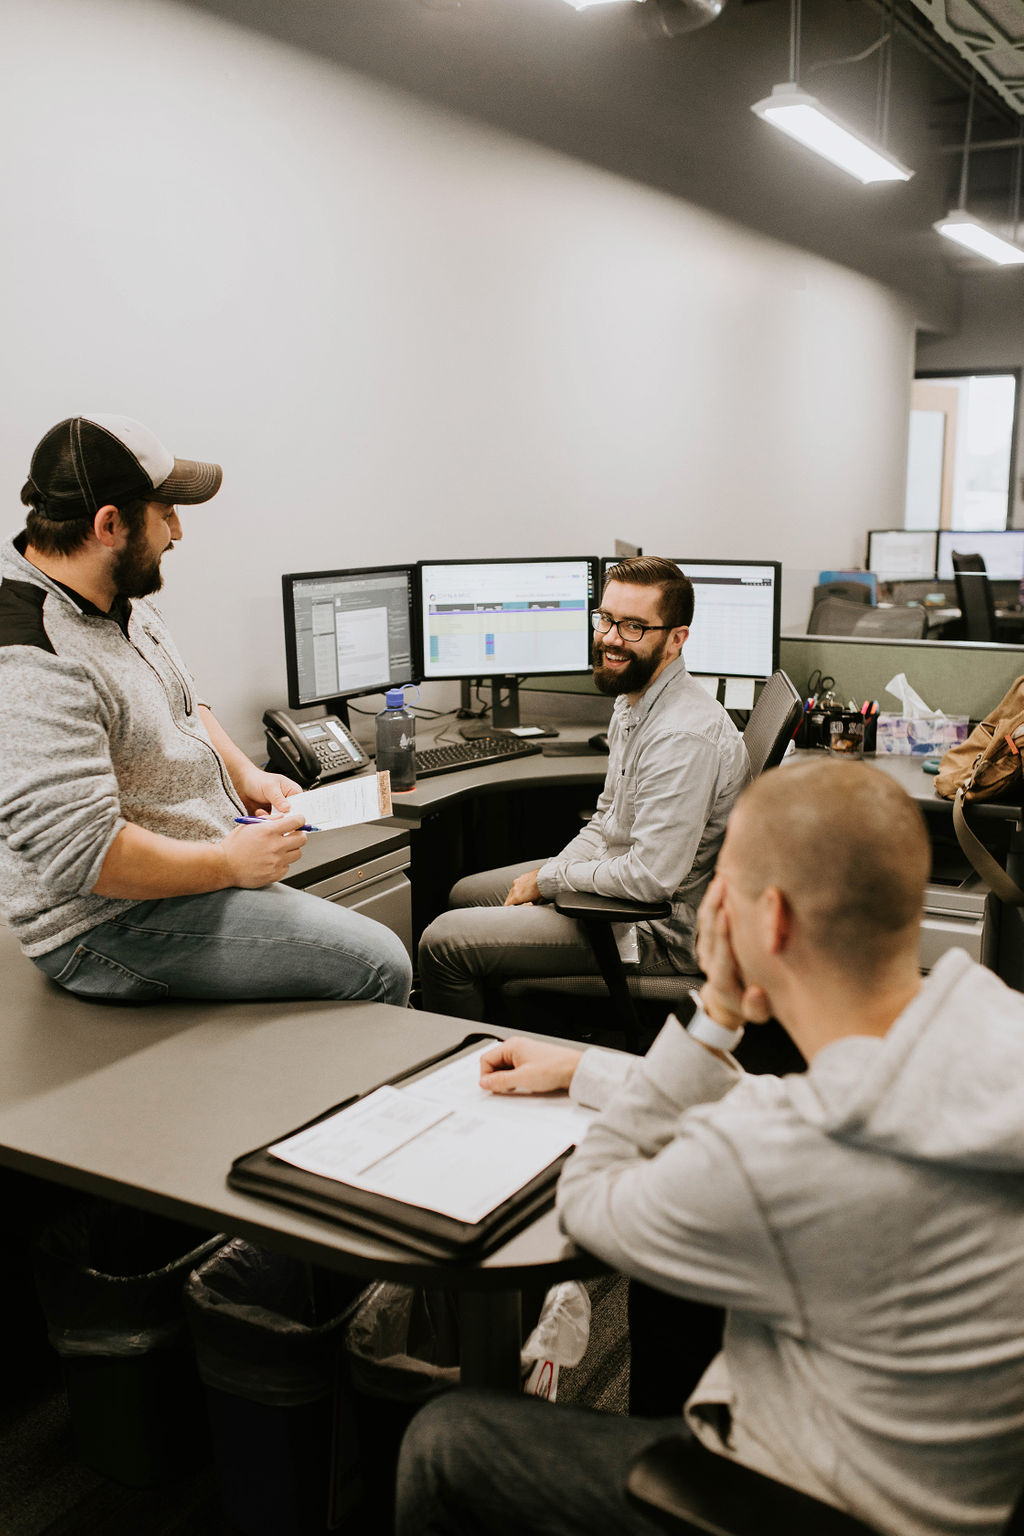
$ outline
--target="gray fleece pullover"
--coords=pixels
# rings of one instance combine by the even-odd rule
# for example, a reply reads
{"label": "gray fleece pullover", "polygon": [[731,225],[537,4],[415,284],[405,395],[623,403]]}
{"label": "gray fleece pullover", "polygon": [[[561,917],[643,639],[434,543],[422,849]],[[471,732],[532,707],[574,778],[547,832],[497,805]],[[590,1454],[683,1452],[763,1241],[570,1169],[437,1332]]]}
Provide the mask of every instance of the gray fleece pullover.
{"label": "gray fleece pullover", "polygon": [[220,839],[244,810],[199,715],[195,685],[156,606],[148,599],[133,602],[125,634],[115,619],[83,605],[25,560],[12,540],[0,552],[0,724],[4,753],[3,787],[0,791],[0,910],[29,957],[44,954],[125,910],[133,902],[92,894],[109,846],[126,822],[187,842]]}
{"label": "gray fleece pullover", "polygon": [[723,1348],[685,1406],[690,1427],[711,1448],[849,1510],[875,1528],[901,1536],[998,1536],[1024,1471],[1024,999],[958,949],[948,951],[883,1039],[855,1035],[819,1051],[805,1075],[746,1076],[696,1043],[672,1020],[642,1062],[588,1051],[577,1070],[572,1096],[603,1111],[562,1173],[557,1201],[565,1231],[609,1264],[670,1292],[724,1306],[728,1316]]}

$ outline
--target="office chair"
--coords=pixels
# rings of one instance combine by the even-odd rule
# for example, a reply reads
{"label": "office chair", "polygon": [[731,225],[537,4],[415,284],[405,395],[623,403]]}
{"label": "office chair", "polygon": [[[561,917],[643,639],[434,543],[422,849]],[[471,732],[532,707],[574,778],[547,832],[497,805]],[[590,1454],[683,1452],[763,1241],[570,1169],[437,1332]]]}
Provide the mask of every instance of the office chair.
{"label": "office chair", "polygon": [[[502,996],[513,1004],[538,993],[610,998],[615,1013],[625,1029],[631,1049],[639,1049],[641,1029],[635,999],[665,1004],[668,1009],[701,986],[703,979],[698,973],[655,976],[628,975],[619,955],[611,925],[618,922],[632,923],[670,916],[671,902],[646,902],[570,891],[555,898],[555,910],[579,920],[593,949],[602,976],[515,978],[502,985]],[[753,777],[780,762],[803,714],[803,701],[786,672],[778,670],[767,680],[742,732]]]}
{"label": "office chair", "polygon": [[830,597],[836,597],[871,606],[873,594],[871,586],[863,582],[837,580],[816,585],[814,589],[814,605]]}
{"label": "office chair", "polygon": [[923,607],[897,607],[883,608],[869,607],[837,597],[829,597],[814,606],[807,628],[807,634],[870,638],[872,637],[922,639],[927,629],[927,613]]}
{"label": "office chair", "polygon": [[996,616],[990,581],[984,570],[958,569],[954,566],[958,605],[962,614],[964,636],[968,641],[992,642],[996,641]]}
{"label": "office chair", "polygon": [[927,612],[922,606],[908,607],[872,608],[864,611],[855,623],[852,633],[857,638],[921,639],[926,636],[928,617]]}
{"label": "office chair", "polygon": [[[675,1536],[879,1536],[875,1530],[854,1517],[814,1497],[705,1449],[699,1442],[679,1436],[659,1441],[642,1453],[631,1466],[626,1481],[628,1499],[656,1525]],[[1024,1536],[1024,1492],[1022,1488],[1001,1536]]]}
{"label": "office chair", "polygon": [[854,633],[857,621],[865,615],[865,606],[862,602],[836,596],[828,596],[814,604],[807,625],[807,634],[814,635],[850,636]]}

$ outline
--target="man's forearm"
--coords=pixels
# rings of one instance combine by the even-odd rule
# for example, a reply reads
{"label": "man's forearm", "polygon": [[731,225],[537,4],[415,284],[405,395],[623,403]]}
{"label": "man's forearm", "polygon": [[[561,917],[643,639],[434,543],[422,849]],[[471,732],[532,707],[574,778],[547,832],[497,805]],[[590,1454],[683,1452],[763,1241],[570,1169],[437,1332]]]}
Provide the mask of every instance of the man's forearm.
{"label": "man's forearm", "polygon": [[109,848],[93,890],[96,895],[134,900],[144,900],[206,893],[227,888],[232,883],[222,845],[205,842],[189,842],[166,837],[130,823],[122,827]]}

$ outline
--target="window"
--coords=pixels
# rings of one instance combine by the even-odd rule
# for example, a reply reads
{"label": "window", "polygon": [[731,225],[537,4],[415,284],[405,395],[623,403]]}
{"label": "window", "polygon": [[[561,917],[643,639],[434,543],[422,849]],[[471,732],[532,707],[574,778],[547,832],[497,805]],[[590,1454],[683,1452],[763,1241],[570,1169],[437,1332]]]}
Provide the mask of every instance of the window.
{"label": "window", "polygon": [[967,530],[1006,529],[1010,520],[1019,373],[1015,372],[980,371],[958,374],[918,374],[913,389],[909,439],[905,518],[905,526],[914,529],[945,528]]}

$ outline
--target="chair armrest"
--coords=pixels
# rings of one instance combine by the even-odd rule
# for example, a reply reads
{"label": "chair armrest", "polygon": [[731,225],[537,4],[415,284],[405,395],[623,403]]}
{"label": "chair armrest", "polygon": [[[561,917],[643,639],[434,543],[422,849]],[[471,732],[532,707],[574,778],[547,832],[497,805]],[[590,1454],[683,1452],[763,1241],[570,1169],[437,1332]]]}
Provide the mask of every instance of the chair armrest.
{"label": "chair armrest", "polygon": [[554,905],[558,913],[579,919],[608,922],[633,922],[670,917],[672,908],[670,901],[652,902],[637,901],[626,897],[613,897],[584,892],[568,892],[555,896]]}
{"label": "chair armrest", "polygon": [[627,1475],[628,1496],[665,1530],[704,1536],[878,1536],[877,1531],[852,1516],[805,1493],[705,1449],[698,1441],[676,1437],[654,1443],[633,1463]]}

